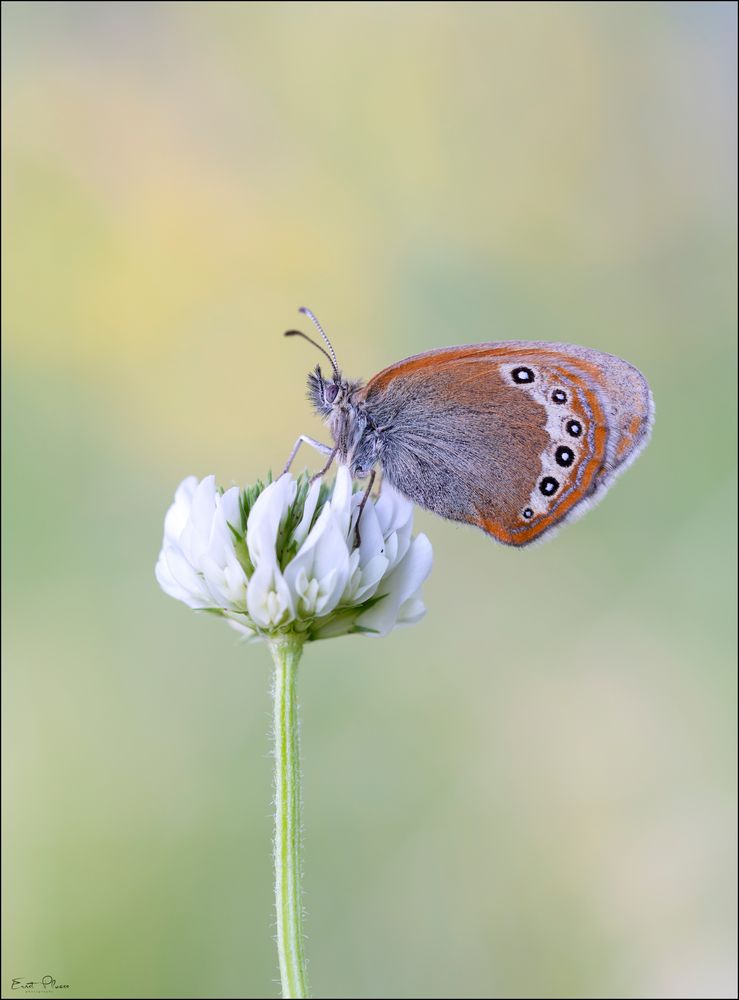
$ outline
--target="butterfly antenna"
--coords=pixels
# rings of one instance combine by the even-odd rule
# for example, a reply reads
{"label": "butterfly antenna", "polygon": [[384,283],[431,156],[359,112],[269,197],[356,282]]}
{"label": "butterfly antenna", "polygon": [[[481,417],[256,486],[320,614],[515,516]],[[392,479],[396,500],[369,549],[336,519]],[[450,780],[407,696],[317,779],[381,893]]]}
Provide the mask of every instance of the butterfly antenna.
{"label": "butterfly antenna", "polygon": [[299,311],[310,318],[318,330],[329,349],[331,361],[335,377],[340,375],[338,364],[334,350],[328,337],[313,312],[308,307],[300,307]]}
{"label": "butterfly antenna", "polygon": [[298,336],[306,340],[324,354],[328,359],[335,371],[334,360],[325,348],[310,337],[301,331],[295,330],[288,330],[283,335],[287,337]]}

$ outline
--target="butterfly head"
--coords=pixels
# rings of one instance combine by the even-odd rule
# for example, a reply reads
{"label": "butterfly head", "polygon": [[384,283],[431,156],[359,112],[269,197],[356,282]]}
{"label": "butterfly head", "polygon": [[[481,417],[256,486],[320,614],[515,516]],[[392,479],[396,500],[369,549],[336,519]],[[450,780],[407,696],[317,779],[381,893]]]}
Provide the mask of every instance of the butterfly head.
{"label": "butterfly head", "polygon": [[320,366],[316,366],[315,370],[309,373],[307,382],[308,388],[308,397],[314,408],[321,416],[326,417],[333,411],[341,408],[345,402],[351,390],[350,384],[344,380],[338,368],[331,378],[323,378]]}
{"label": "butterfly head", "polygon": [[326,346],[322,346],[304,333],[297,330],[288,330],[284,336],[299,336],[309,342],[326,356],[331,364],[333,375],[329,378],[323,378],[320,366],[316,366],[315,370],[308,375],[308,396],[316,411],[324,418],[345,409],[345,405],[356,385],[350,383],[344,379],[338,365],[335,352],[328,337],[312,311],[302,306],[299,311],[308,316],[317,328]]}

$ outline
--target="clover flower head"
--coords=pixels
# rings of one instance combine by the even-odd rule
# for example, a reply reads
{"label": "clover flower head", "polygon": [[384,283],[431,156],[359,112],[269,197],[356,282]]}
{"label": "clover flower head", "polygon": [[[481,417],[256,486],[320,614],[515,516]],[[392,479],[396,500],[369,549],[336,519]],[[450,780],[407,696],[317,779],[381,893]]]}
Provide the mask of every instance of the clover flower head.
{"label": "clover flower head", "polygon": [[354,492],[348,468],[340,465],[333,487],[286,473],[274,482],[220,491],[212,475],[199,482],[193,475],[181,483],[165,519],[163,544],[154,572],[163,591],[193,608],[221,616],[246,638],[269,637],[290,631],[312,641],[352,633],[384,635],[397,625],[415,623],[426,613],[420,590],[432,566],[432,547],[424,534],[413,536],[413,505],[386,483],[378,500],[367,499],[356,531],[363,491]]}

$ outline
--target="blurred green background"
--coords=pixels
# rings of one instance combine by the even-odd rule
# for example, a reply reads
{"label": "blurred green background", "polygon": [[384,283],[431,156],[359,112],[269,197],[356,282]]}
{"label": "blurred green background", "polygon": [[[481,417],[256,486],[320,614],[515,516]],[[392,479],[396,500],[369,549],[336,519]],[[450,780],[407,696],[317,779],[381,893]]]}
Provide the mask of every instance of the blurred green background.
{"label": "blurred green background", "polygon": [[324,434],[304,399],[304,376],[317,359],[308,345],[282,340],[302,303],[318,312],[349,375],[368,377],[394,360],[435,346],[503,338],[570,340],[625,356],[652,381],[658,415],[652,444],[599,508],[545,546],[519,552],[497,546],[478,532],[418,515],[437,552],[423,624],[380,641],[353,637],[309,647],[301,670],[309,971],[316,997],[729,997],[735,994],[735,336],[736,6],[731,3],[8,3],[4,4],[4,205],[5,943],[4,996],[12,978],[53,974],[71,997],[270,997],[278,994],[272,913],[268,653],[162,595],[153,579],[164,514],[177,484],[189,472],[243,484],[282,464],[298,432]]}

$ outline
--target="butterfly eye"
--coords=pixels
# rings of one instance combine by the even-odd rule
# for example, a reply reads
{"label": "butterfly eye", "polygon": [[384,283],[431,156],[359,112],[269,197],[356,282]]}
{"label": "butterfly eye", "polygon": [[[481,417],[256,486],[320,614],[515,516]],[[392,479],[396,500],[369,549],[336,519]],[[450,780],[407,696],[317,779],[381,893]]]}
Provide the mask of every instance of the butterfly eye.
{"label": "butterfly eye", "polygon": [[324,384],[323,392],[325,401],[330,404],[334,402],[340,388],[334,382],[329,382]]}

